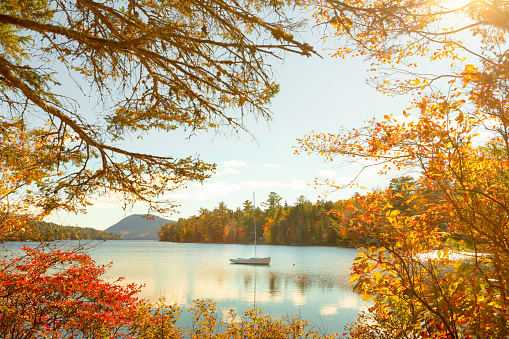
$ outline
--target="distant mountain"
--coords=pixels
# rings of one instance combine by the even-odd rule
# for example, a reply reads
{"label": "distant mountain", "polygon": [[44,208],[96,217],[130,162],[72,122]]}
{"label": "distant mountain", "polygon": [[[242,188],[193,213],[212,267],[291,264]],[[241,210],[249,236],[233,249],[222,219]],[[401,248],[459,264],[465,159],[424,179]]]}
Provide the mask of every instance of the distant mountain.
{"label": "distant mountain", "polygon": [[122,235],[124,240],[159,240],[158,232],[162,225],[169,223],[175,223],[175,221],[158,217],[160,216],[134,214],[123,219],[117,223],[107,228],[105,231],[120,234]]}

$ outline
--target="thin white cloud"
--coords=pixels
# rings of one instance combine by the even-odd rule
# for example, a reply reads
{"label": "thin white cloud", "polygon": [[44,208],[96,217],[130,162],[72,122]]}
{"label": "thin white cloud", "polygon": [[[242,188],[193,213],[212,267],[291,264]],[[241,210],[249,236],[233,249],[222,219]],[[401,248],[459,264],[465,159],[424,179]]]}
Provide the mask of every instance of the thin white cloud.
{"label": "thin white cloud", "polygon": [[240,171],[236,169],[242,168],[246,168],[250,167],[246,162],[239,160],[233,160],[225,161],[221,164],[221,169],[216,171],[215,170],[215,175],[223,175],[238,174],[239,172]]}
{"label": "thin white cloud", "polygon": [[321,178],[334,179],[338,177],[336,173],[334,171],[330,170],[322,170],[318,172],[319,177]]}
{"label": "thin white cloud", "polygon": [[119,200],[112,198],[101,197],[96,200],[93,201],[93,205],[90,206],[89,209],[112,209],[117,207],[118,206]]}
{"label": "thin white cloud", "polygon": [[239,191],[251,191],[259,189],[267,189],[276,191],[277,189],[284,188],[288,188],[296,190],[304,190],[310,187],[306,181],[299,179],[294,179],[288,182],[274,181],[242,181],[234,182],[218,181],[218,180],[208,183],[201,184],[197,183],[192,183],[185,189],[171,193],[169,196],[171,199],[175,199],[179,201],[196,200],[203,201],[215,199],[221,197],[227,197]]}
{"label": "thin white cloud", "polygon": [[335,172],[331,170],[322,170],[318,172],[318,179],[323,180],[327,180],[336,184],[341,185],[349,184],[351,182],[355,179],[355,175],[344,176],[340,176]]}
{"label": "thin white cloud", "polygon": [[289,187],[293,189],[300,190],[302,190],[308,188],[308,182],[305,181],[300,179],[293,179],[288,186]]}
{"label": "thin white cloud", "polygon": [[273,168],[280,168],[283,166],[279,164],[272,164],[266,163],[261,165],[262,167]]}
{"label": "thin white cloud", "polygon": [[[295,178],[288,181],[272,181],[266,180],[256,181],[254,180],[233,182],[224,180],[216,180],[201,184],[197,182],[188,183],[187,187],[179,190],[169,192],[160,198],[173,200],[178,203],[182,203],[186,201],[208,201],[226,198],[232,196],[237,193],[245,191],[255,191],[260,190],[279,191],[283,189],[288,189],[296,191],[304,191],[309,188],[309,182],[301,179]],[[101,210],[118,208],[119,204],[123,198],[117,194],[107,194],[93,199],[93,204],[89,209],[97,209]],[[143,203],[139,202],[138,205]]]}
{"label": "thin white cloud", "polygon": [[368,168],[364,169],[360,175],[359,174],[359,178],[371,178],[379,176],[379,173],[378,173],[383,167],[382,165],[378,165]]}
{"label": "thin white cloud", "polygon": [[234,159],[228,161],[224,161],[222,164],[223,167],[228,168],[235,168],[248,167],[247,163],[243,162],[245,161],[237,160],[232,160]]}
{"label": "thin white cloud", "polygon": [[218,174],[222,174],[220,175],[231,174],[236,174],[240,172],[234,168],[226,168],[225,170],[215,173]]}

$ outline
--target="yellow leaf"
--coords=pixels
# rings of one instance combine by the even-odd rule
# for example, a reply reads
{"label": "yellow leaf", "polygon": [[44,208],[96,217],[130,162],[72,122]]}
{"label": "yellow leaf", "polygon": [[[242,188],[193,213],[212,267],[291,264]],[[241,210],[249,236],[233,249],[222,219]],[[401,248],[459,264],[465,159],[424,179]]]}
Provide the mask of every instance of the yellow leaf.
{"label": "yellow leaf", "polygon": [[477,68],[473,67],[475,66],[471,64],[467,64],[465,67],[465,72],[476,72],[477,70]]}
{"label": "yellow leaf", "polygon": [[410,81],[410,82],[412,86],[418,86],[421,82],[419,78],[417,78]]}

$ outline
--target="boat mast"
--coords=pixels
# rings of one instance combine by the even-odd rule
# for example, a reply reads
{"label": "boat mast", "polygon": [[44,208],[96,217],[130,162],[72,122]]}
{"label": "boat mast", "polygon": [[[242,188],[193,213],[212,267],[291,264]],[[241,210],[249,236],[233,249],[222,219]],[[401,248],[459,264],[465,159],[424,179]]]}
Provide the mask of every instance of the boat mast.
{"label": "boat mast", "polygon": [[256,228],[256,215],[255,210],[256,212],[255,198],[255,194],[253,191],[253,210],[254,226],[254,230],[255,238],[254,242],[255,248],[255,258],[256,256],[256,245],[257,241]]}

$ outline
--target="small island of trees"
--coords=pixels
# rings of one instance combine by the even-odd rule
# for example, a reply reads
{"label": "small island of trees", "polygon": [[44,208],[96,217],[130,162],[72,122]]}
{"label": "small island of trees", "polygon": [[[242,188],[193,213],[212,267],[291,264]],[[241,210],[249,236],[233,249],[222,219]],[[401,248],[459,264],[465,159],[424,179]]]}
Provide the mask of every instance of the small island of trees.
{"label": "small island of trees", "polygon": [[19,232],[16,232],[0,234],[0,241],[45,241],[68,240],[121,240],[123,239],[122,235],[116,233],[99,230],[89,227],[84,227],[64,226],[52,223],[41,221],[28,221],[25,225],[21,224]]}

